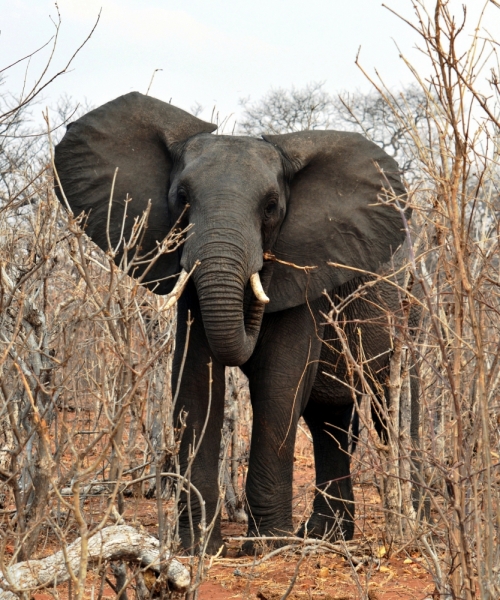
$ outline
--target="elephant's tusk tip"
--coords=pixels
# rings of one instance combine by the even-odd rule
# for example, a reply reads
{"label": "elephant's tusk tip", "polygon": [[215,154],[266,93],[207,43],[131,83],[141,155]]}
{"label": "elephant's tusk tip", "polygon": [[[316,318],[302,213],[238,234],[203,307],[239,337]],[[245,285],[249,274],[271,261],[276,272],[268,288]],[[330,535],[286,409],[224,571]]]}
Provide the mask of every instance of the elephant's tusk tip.
{"label": "elephant's tusk tip", "polygon": [[265,293],[263,289],[259,274],[257,271],[256,273],[252,274],[250,278],[251,287],[257,299],[262,303],[266,304],[270,302],[269,297]]}

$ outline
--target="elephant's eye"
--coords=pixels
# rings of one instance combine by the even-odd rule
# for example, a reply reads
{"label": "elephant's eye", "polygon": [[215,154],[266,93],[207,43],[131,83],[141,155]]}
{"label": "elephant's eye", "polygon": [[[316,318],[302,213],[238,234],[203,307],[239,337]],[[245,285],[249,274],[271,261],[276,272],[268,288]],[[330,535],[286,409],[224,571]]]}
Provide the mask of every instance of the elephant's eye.
{"label": "elephant's eye", "polygon": [[188,195],[185,189],[183,188],[179,188],[177,192],[177,200],[179,204],[185,206],[188,202]]}
{"label": "elephant's eye", "polygon": [[264,210],[266,218],[270,218],[275,215],[278,209],[278,203],[277,199],[273,198],[269,199],[266,205]]}

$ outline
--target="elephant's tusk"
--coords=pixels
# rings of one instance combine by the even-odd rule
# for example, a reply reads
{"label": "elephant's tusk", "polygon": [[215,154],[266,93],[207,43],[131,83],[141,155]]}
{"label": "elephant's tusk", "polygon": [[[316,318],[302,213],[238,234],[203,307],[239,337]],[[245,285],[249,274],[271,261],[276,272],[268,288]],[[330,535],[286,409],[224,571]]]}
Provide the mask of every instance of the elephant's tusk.
{"label": "elephant's tusk", "polygon": [[257,273],[252,274],[250,278],[251,287],[257,299],[262,303],[266,304],[270,302],[270,300],[264,291],[261,282],[260,277],[258,271]]}

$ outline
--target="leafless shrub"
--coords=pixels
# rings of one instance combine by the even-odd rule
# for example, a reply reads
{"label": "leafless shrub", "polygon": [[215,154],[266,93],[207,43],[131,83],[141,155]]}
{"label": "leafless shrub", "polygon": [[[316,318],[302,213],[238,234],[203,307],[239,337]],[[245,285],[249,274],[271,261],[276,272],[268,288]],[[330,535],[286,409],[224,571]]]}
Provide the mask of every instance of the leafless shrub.
{"label": "leafless shrub", "polygon": [[[35,180],[30,203],[22,213],[3,210],[0,221],[2,266],[1,341],[2,491],[4,495],[4,542],[12,545],[13,560],[27,560],[36,550],[42,535],[53,543],[70,542],[76,535],[85,541],[125,510],[123,496],[130,493],[140,498],[154,474],[150,466],[164,465],[166,456],[176,457],[177,441],[172,419],[169,389],[169,358],[172,348],[173,312],[163,308],[168,300],[153,295],[115,266],[111,256],[102,255],[84,236],[75,219],[67,216],[53,193],[51,173],[45,168]],[[158,530],[162,551],[174,541],[176,520],[172,513],[167,518],[159,495]],[[78,579],[73,582],[78,596],[84,593],[86,557],[82,556]],[[99,491],[102,499],[88,500]],[[94,511],[82,510],[89,501]]]}
{"label": "leafless shrub", "polygon": [[[31,111],[50,69],[50,60],[34,88],[15,98],[0,93],[0,431],[0,559],[2,597],[68,580],[69,594],[81,599],[91,585],[101,597],[107,573],[115,576],[117,589],[134,581],[139,598],[147,567],[160,589],[187,589],[190,573],[179,565],[181,580],[170,571],[176,544],[177,519],[175,498],[188,483],[179,476],[176,456],[183,423],[173,424],[170,378],[176,296],[157,297],[126,274],[141,259],[132,251],[124,251],[119,267],[115,266],[113,250],[103,254],[82,234],[82,216],[68,214],[55,196],[49,139],[30,123]],[[124,518],[135,523],[141,513],[140,499],[164,477],[169,484],[158,494],[152,530],[158,539],[126,528]],[[61,124],[81,109],[65,97],[55,111]],[[193,589],[200,583],[202,549],[191,561]],[[182,241],[182,235],[172,233],[157,250],[171,253]],[[45,546],[56,553],[43,564],[43,577],[35,577],[43,563],[33,562]],[[89,563],[100,562],[101,582],[87,579]],[[132,247],[147,218],[146,214],[123,245]],[[130,551],[130,545],[140,546],[138,554]],[[135,496],[135,502],[125,502],[127,496]]]}
{"label": "leafless shrub", "polygon": [[[393,327],[394,344],[387,389],[379,391],[387,434],[387,443],[374,442],[383,489],[388,535],[398,549],[420,546],[436,584],[436,593],[445,598],[496,598],[500,594],[498,519],[499,503],[498,420],[499,343],[500,335],[498,280],[499,226],[498,222],[500,173],[499,168],[498,70],[494,40],[480,31],[483,23],[474,24],[473,36],[465,43],[466,12],[453,16],[449,2],[437,0],[432,14],[426,11],[424,2],[412,1],[417,19],[409,25],[421,36],[424,52],[431,58],[432,72],[428,78],[412,70],[422,94],[426,94],[424,127],[419,126],[404,93],[394,94],[381,82],[372,81],[391,118],[412,141],[406,148],[416,169],[409,183],[409,199],[414,208],[413,228],[407,224],[407,276],[392,280],[399,290],[404,317],[399,325],[389,313],[389,326]],[[411,363],[416,365],[421,392],[420,446],[413,443],[408,433],[410,418],[406,402]],[[375,404],[379,401],[370,385],[368,368],[348,347],[344,348],[353,369],[364,382],[363,391]],[[416,520],[409,495],[411,483],[420,490],[421,503],[415,506],[423,514],[426,502],[430,507],[430,518]],[[327,320],[343,335],[339,301],[332,299],[332,308]],[[420,307],[421,321],[415,336],[414,325],[408,319],[407,305]],[[483,81],[481,67],[492,69]],[[386,201],[397,203],[388,190]]]}

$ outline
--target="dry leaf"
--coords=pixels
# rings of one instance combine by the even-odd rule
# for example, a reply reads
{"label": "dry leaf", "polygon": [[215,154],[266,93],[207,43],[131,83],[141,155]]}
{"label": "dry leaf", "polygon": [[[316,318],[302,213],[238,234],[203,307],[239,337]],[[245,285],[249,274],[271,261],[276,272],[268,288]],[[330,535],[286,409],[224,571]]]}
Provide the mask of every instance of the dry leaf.
{"label": "dry leaf", "polygon": [[154,572],[148,569],[143,572],[143,576],[144,582],[147,588],[150,592],[154,590],[156,586],[158,578]]}

